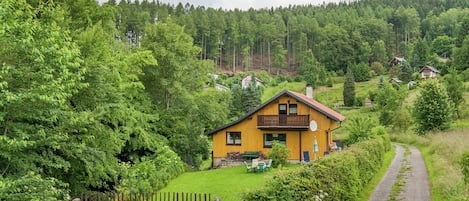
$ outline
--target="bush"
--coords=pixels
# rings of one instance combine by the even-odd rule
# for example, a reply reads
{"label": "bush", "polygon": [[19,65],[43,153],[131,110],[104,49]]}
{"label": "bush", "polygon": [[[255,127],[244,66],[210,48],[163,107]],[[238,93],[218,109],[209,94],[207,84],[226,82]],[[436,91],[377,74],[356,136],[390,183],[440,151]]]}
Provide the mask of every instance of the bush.
{"label": "bush", "polygon": [[3,180],[0,176],[0,200],[16,201],[33,200],[46,200],[50,201],[61,200],[71,200],[69,193],[67,189],[68,185],[54,178],[43,178],[42,176],[31,171],[25,175],[19,178],[15,179],[7,179]]}
{"label": "bush", "polygon": [[[390,150],[390,142],[388,134],[378,136],[374,139],[356,144],[344,151],[336,153],[309,163],[298,169],[278,172],[272,179],[267,181],[266,187],[262,189],[249,192],[242,195],[242,200],[301,200],[310,201],[316,200],[316,195],[326,195],[322,200],[358,200],[360,193],[369,182],[375,175],[377,171],[382,165],[382,161],[384,154]],[[379,133],[385,132],[384,127],[375,131]]]}
{"label": "bush", "polygon": [[165,146],[158,149],[154,156],[148,157],[144,157],[139,161],[132,165],[126,164],[124,169],[123,178],[119,187],[118,186],[118,191],[123,192],[129,192],[136,193],[134,192],[147,193],[156,191],[166,186],[171,179],[173,179],[183,173],[185,165],[181,160],[178,155],[167,146]]}
{"label": "bush", "polygon": [[286,165],[288,162],[288,158],[290,151],[287,147],[282,144],[281,145],[278,141],[274,141],[272,145],[272,149],[271,152],[268,153],[268,156],[271,160],[272,158],[272,165],[273,167],[277,167],[280,165]]}
{"label": "bush", "polygon": [[464,176],[464,180],[466,184],[469,184],[469,151],[467,151],[463,153],[461,162],[460,163],[462,172]]}

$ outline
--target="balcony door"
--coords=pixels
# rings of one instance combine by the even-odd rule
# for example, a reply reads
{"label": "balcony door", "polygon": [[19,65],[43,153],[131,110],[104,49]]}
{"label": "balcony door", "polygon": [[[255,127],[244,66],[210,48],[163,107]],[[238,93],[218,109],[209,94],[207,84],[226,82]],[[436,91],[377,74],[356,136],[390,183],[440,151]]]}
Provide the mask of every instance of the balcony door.
{"label": "balcony door", "polygon": [[287,122],[287,104],[279,104],[279,122],[280,126],[286,126]]}

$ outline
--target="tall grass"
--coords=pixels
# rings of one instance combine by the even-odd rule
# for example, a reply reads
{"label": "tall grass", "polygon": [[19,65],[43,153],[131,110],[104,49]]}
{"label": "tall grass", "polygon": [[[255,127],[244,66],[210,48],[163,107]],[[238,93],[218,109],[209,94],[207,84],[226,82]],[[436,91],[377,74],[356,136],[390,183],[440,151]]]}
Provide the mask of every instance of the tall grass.
{"label": "tall grass", "polygon": [[445,132],[435,132],[423,137],[412,134],[403,133],[399,134],[391,134],[392,140],[410,144],[417,146],[422,152],[429,174],[432,189],[432,200],[469,200],[469,186],[464,184],[463,177],[459,164],[463,151],[469,151],[469,127],[464,128],[460,128]]}

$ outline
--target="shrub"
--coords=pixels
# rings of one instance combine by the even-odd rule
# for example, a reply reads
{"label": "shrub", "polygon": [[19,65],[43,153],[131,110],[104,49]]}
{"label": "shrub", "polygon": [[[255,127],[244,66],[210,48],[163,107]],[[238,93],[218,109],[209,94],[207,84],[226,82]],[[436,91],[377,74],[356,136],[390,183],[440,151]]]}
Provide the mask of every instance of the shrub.
{"label": "shrub", "polygon": [[31,200],[46,200],[50,201],[61,200],[71,200],[69,193],[67,189],[68,185],[56,179],[51,177],[47,178],[42,177],[42,176],[31,171],[25,175],[19,178],[15,179],[7,179],[3,180],[0,176],[0,200],[16,201]]}
{"label": "shrub", "polygon": [[117,191],[124,192],[139,192],[144,193],[156,191],[166,186],[170,180],[178,176],[184,172],[184,164],[176,153],[167,146],[159,148],[155,154],[155,155],[148,157],[144,157],[139,161],[132,165],[128,164],[124,165],[123,179],[122,179]]}
{"label": "shrub", "polygon": [[469,151],[467,151],[463,153],[461,162],[460,163],[462,172],[464,176],[464,180],[466,184],[469,184]]}
{"label": "shrub", "polygon": [[421,91],[414,104],[413,112],[413,116],[415,117],[416,126],[415,130],[417,134],[422,135],[428,131],[437,130],[445,130],[450,128],[452,120],[453,109],[454,109],[448,96],[445,88],[438,83],[433,81],[427,81],[424,85]]}
{"label": "shrub", "polygon": [[377,126],[377,123],[370,118],[368,117],[358,116],[349,120],[350,122],[346,127],[346,128],[349,133],[349,137],[345,140],[344,139],[344,144],[349,145],[362,141],[368,140],[372,138],[372,129]]}
{"label": "shrub", "polygon": [[280,165],[286,165],[288,162],[288,158],[290,151],[287,147],[277,141],[274,141],[272,145],[272,149],[271,152],[268,153],[268,156],[271,160],[272,158],[272,165],[273,167],[277,167]]}
{"label": "shrub", "polygon": [[369,182],[375,175],[377,171],[382,165],[382,159],[385,153],[390,150],[390,140],[382,127],[373,132],[384,134],[378,136],[374,139],[358,143],[344,151],[335,153],[307,164],[297,169],[278,172],[272,179],[267,181],[266,187],[259,190],[248,192],[242,195],[242,200],[295,200],[316,201],[316,195],[327,195],[322,200],[358,200],[360,193]]}

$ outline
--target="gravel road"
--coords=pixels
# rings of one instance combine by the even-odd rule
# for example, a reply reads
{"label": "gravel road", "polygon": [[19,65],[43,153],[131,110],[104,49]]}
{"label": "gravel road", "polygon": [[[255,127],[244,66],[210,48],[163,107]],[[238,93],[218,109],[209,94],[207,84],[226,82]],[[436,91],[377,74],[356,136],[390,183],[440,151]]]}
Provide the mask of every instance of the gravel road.
{"label": "gravel road", "polygon": [[396,155],[383,178],[376,187],[369,201],[385,201],[389,199],[392,187],[397,180],[397,177],[401,168],[402,167],[406,168],[405,176],[403,180],[405,184],[397,197],[398,200],[407,201],[431,201],[430,188],[426,166],[419,150],[413,146],[409,146],[410,153],[406,156],[404,156],[405,150],[402,146],[394,143]]}

